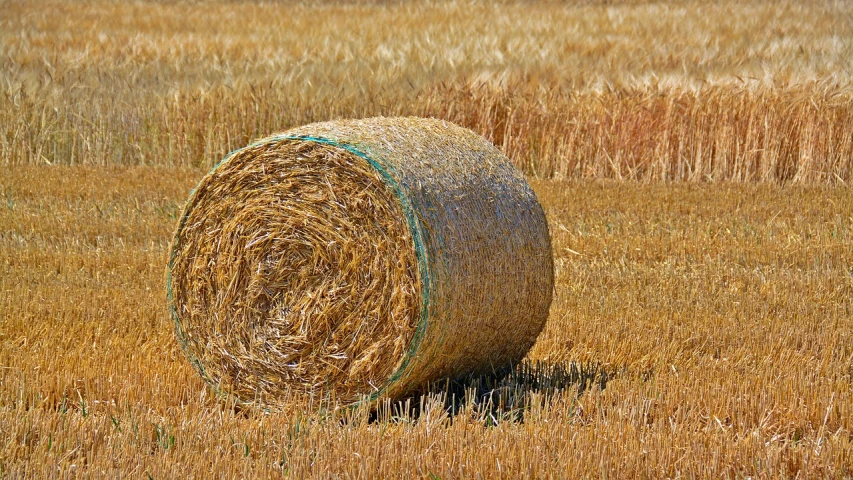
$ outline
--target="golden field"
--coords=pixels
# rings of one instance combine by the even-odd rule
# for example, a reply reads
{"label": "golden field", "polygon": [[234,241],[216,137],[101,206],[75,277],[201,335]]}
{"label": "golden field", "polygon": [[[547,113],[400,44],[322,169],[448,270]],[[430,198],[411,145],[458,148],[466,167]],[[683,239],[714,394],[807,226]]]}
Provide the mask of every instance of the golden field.
{"label": "golden field", "polygon": [[[0,0],[0,387],[0,477],[293,477],[421,478],[850,477],[853,473],[853,193],[853,7],[849,2],[511,2],[319,3],[206,3],[20,2]],[[468,402],[444,399],[440,390],[412,401],[416,409],[388,406],[375,415],[363,410],[336,412],[333,405],[297,402],[281,413],[241,409],[213,397],[180,352],[165,306],[165,266],[172,232],[191,188],[227,152],[274,131],[315,120],[378,115],[435,115],[468,126],[496,143],[526,172],[549,217],[558,281],[549,322],[528,357],[537,374],[469,392]]]}

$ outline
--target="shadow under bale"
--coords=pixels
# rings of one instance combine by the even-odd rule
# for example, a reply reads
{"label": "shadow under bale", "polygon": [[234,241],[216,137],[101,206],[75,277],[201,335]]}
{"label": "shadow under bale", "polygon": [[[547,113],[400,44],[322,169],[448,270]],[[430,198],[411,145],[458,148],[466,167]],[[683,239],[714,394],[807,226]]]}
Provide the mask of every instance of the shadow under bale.
{"label": "shadow under bale", "polygon": [[369,414],[369,422],[385,422],[416,421],[437,399],[451,419],[464,411],[472,412],[488,426],[503,422],[524,422],[525,414],[535,402],[546,402],[553,397],[564,394],[580,395],[590,388],[604,389],[616,372],[597,363],[567,362],[555,363],[524,361],[510,370],[488,375],[472,376],[432,383],[425,389],[398,402],[383,402]]}

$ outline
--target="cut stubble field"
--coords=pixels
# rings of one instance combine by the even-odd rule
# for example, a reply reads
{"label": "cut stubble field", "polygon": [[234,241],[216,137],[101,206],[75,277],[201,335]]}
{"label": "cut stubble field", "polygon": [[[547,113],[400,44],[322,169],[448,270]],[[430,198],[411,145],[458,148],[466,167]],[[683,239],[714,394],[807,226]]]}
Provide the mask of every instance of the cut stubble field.
{"label": "cut stubble field", "polygon": [[[0,404],[0,477],[80,476],[361,478],[678,477],[850,477],[853,473],[853,199],[853,69],[853,6],[848,2],[638,2],[516,3],[438,2],[337,4],[0,2]],[[296,399],[280,412],[241,407],[214,397],[183,356],[166,310],[165,269],[172,234],[189,193],[212,164],[252,139],[312,121],[375,115],[432,115],[467,126],[489,138],[523,169],[547,213],[556,265],[556,289],[549,320],[522,368],[504,383],[482,385],[453,400],[441,385],[409,405],[339,411],[330,402]]]}
{"label": "cut stubble field", "polygon": [[370,423],[365,411],[331,416],[328,405],[297,404],[283,412],[243,411],[213,398],[180,350],[164,306],[164,266],[179,207],[203,171],[170,167],[28,166],[15,168],[2,179],[0,308],[2,312],[0,370],[0,459],[5,473],[22,475],[148,473],[156,478],[187,474],[237,476],[350,474],[363,477],[436,474],[441,477],[546,475],[565,476],[792,475],[847,476],[853,445],[853,329],[851,325],[853,281],[848,255],[853,245],[853,193],[844,186],[781,187],[769,185],[649,185],[611,181],[578,182],[532,180],[550,222],[557,265],[557,289],[550,320],[527,360],[540,363],[540,381],[547,382],[559,368],[574,364],[607,376],[580,394],[578,382],[564,382],[562,392],[545,396],[529,385],[520,392],[526,403],[523,421],[512,416],[512,409],[483,410],[470,401],[468,410],[449,415],[438,398],[428,398],[422,413]]}

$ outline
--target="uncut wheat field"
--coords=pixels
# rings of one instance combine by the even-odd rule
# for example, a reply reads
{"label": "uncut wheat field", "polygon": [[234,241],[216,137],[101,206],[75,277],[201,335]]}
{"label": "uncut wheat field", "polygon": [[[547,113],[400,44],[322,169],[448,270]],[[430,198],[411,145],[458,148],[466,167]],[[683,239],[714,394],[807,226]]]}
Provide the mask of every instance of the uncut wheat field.
{"label": "uncut wheat field", "polygon": [[[0,0],[0,478],[850,478],[853,474],[853,82],[853,1],[568,1],[149,2]],[[183,355],[166,308],[165,272],[172,235],[191,189],[227,153],[265,135],[315,121],[374,116],[412,115],[442,118],[472,129],[493,142],[523,171],[545,209],[553,245],[556,285],[548,323],[522,364],[507,378],[437,385],[425,395],[376,409],[341,410],[328,402],[295,402],[277,411],[243,407],[213,395]]]}

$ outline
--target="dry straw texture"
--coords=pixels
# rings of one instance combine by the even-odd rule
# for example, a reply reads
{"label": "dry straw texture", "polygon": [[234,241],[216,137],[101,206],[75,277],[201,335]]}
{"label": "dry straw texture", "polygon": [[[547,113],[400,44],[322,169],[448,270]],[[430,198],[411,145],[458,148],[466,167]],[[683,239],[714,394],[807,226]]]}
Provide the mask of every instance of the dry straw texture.
{"label": "dry straw texture", "polygon": [[[373,4],[249,1],[153,2],[0,0],[0,478],[488,478],[851,478],[853,471],[853,128],[853,1],[739,0],[484,2],[429,0]],[[381,116],[437,117],[471,129],[498,146],[528,177],[549,218],[556,277],[550,319],[525,359],[557,368],[566,363],[611,371],[606,388],[569,389],[549,397],[532,388],[523,421],[484,422],[480,407],[457,413],[435,402],[418,417],[396,411],[394,419],[344,422],[313,404],[295,401],[281,412],[232,408],[214,397],[175,342],[173,321],[164,313],[163,268],[188,192],[227,153],[269,133],[324,120]],[[535,382],[554,384],[549,368]]]}
{"label": "dry straw texture", "polygon": [[548,228],[542,208],[523,177],[497,148],[473,132],[443,121],[417,118],[377,118],[312,124],[268,138],[235,152],[203,179],[187,205],[174,242],[170,266],[170,298],[178,335],[191,359],[208,382],[248,403],[279,404],[294,394],[329,395],[346,403],[366,396],[395,398],[414,392],[436,379],[495,372],[520,361],[535,341],[548,316],[553,287],[553,265]]}

